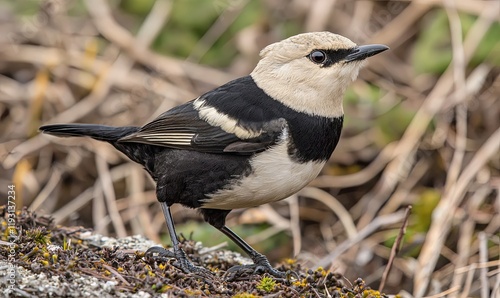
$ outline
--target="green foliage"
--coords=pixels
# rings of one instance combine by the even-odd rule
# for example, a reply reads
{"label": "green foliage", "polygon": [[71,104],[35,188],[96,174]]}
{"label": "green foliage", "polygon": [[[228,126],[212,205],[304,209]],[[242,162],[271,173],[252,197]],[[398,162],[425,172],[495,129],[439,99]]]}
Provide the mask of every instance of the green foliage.
{"label": "green foliage", "polygon": [[156,1],[157,0],[143,0],[139,1],[133,0],[122,0],[120,4],[122,9],[127,12],[143,16],[146,16],[149,12],[153,6]]}
{"label": "green foliage", "polygon": [[370,105],[370,109],[374,103],[377,103],[383,94],[381,90],[378,86],[366,83],[362,85],[357,83],[355,90],[353,87],[348,88],[344,97],[344,103],[347,105]]}
{"label": "green foliage", "polygon": [[2,8],[6,7],[10,8],[14,11],[16,15],[25,16],[32,16],[36,14],[39,9],[40,4],[40,0],[27,0],[23,1],[0,1],[0,4]]}
{"label": "green foliage", "polygon": [[369,113],[377,114],[376,110],[378,107],[377,103],[382,95],[381,89],[377,86],[369,84],[356,84],[356,86],[352,86],[347,89],[344,98],[344,105],[347,110],[358,110],[361,112],[359,113],[354,112],[345,114],[344,123],[345,126],[358,131],[369,129],[369,122],[365,121],[366,120],[361,121],[355,117],[358,114],[363,114],[364,111],[372,111]]}
{"label": "green foliage", "polygon": [[382,147],[395,140],[399,140],[405,131],[415,114],[415,111],[405,106],[404,103],[402,103],[395,106],[384,114],[378,117],[375,122],[377,129],[378,136],[375,139],[378,145]]}
{"label": "green foliage", "polygon": [[[263,8],[260,1],[249,1],[241,13],[227,31],[223,33],[213,46],[202,58],[200,62],[206,64],[221,67],[229,65],[233,60],[237,53],[233,40],[234,36],[243,29],[249,26],[257,24],[267,19],[266,12]],[[222,1],[230,3],[232,1]],[[214,2],[221,2],[220,0]]]}
{"label": "green foliage", "polygon": [[[431,188],[426,188],[421,191],[418,199],[413,206],[407,229],[404,238],[403,243],[414,243],[413,238],[419,237],[423,234],[427,233],[430,227],[432,219],[432,214],[441,198],[441,194],[437,189]],[[393,230],[385,243],[386,247],[392,247],[400,230]],[[420,250],[420,246],[418,246],[409,251],[406,255],[418,256]]]}
{"label": "green foliage", "polygon": [[[232,0],[207,0],[203,1],[193,0],[184,0],[180,1],[174,1],[169,18],[162,31],[156,39],[152,46],[154,50],[162,54],[176,56],[181,58],[194,57],[194,61],[218,67],[223,67],[230,64],[237,52],[233,42],[234,36],[243,29],[251,25],[257,24],[267,17],[261,1],[250,1],[246,3],[242,1]],[[137,29],[150,11],[154,4],[154,0],[139,1],[129,0],[122,0],[119,7],[131,15],[138,17],[133,28],[128,28],[133,31]],[[204,35],[225,12],[236,13],[237,17],[220,36],[211,32],[212,36],[215,40],[214,44],[205,45],[200,43]],[[243,8],[239,6],[245,4]]]}
{"label": "green foliage", "polygon": [[[443,73],[450,63],[452,58],[451,36],[447,14],[444,10],[438,10],[430,14],[422,29],[414,49],[412,63],[418,73],[432,73],[439,74]],[[471,66],[475,66],[485,61],[496,65],[500,65],[500,44],[498,36],[500,36],[500,23],[497,22],[491,26],[480,43],[471,59]],[[461,13],[460,18],[464,38],[470,29],[476,21],[477,17]]]}
{"label": "green foliage", "polygon": [[[388,109],[387,104],[381,104],[380,100],[384,95],[384,91],[378,86],[366,83],[364,84],[357,84],[351,88],[347,89],[344,102],[345,102],[345,107],[351,111],[345,115],[345,126],[353,130],[358,131],[366,130],[371,128],[375,128],[376,135],[374,139],[377,145],[381,148],[393,141],[400,139],[409,124],[413,118],[415,113],[414,109],[405,105],[404,102],[396,105]],[[374,118],[374,122],[366,121],[367,115]],[[361,115],[362,119],[357,119],[355,115]]]}
{"label": "green foliage", "polygon": [[427,188],[420,193],[420,197],[413,206],[412,213],[412,217],[411,224],[409,228],[417,232],[427,232],[430,226],[432,217],[432,213],[439,202],[441,197],[441,193],[437,190],[432,188]]}
{"label": "green foliage", "polygon": [[[153,44],[153,49],[163,54],[177,56],[183,58],[189,57],[196,50],[202,38],[217,20],[221,14],[226,10],[238,9],[238,1],[210,0],[212,1],[184,0],[182,1],[174,1],[171,14],[163,30]],[[257,23],[266,16],[260,1],[249,1],[233,23],[229,27],[229,28],[218,37],[215,42],[202,57],[195,58],[201,58],[200,63],[221,67],[229,65],[237,53],[232,40],[237,33],[244,28]],[[133,4],[123,4],[127,11],[143,15],[143,12],[148,10],[148,4],[134,4],[138,1],[129,0],[124,3],[133,2]]]}

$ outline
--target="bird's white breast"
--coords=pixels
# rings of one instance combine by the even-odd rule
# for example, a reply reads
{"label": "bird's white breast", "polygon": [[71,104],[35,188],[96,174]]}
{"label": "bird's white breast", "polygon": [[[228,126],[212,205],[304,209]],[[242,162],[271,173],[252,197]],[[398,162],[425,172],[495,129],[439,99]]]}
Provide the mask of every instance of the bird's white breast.
{"label": "bird's white breast", "polygon": [[319,174],[326,161],[314,161],[302,163],[292,160],[288,154],[288,143],[286,129],[282,136],[280,143],[265,151],[256,155],[251,159],[252,173],[244,177],[231,186],[218,191],[208,196],[211,198],[205,200],[202,208],[221,209],[226,210],[253,207],[283,199],[295,193],[304,187]]}

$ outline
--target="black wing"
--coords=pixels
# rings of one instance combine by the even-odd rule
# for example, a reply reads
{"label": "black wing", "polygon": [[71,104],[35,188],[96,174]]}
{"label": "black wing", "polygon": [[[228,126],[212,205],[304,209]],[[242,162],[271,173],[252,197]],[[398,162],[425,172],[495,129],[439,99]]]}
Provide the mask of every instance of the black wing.
{"label": "black wing", "polygon": [[[179,149],[193,150],[202,152],[217,153],[250,154],[264,150],[279,141],[280,136],[287,123],[284,119],[276,117],[270,117],[264,106],[254,105],[246,106],[244,102],[246,96],[242,96],[241,92],[250,91],[239,88],[241,83],[236,80],[206,94],[197,99],[167,111],[151,122],[145,125],[137,132],[120,139],[119,142],[134,142]],[[242,108],[232,116],[222,112],[216,106],[210,104],[213,97],[218,97],[217,105],[224,104]],[[258,116],[266,114],[266,117]]]}

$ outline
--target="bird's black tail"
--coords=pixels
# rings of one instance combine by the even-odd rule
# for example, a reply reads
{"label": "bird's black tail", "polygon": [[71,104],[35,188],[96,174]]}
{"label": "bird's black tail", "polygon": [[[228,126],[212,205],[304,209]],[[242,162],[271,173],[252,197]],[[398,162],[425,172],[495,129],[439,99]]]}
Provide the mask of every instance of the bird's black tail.
{"label": "bird's black tail", "polygon": [[78,137],[87,136],[100,141],[108,142],[132,160],[144,166],[146,170],[153,175],[154,173],[154,158],[157,150],[156,146],[152,146],[145,144],[129,142],[119,142],[119,139],[136,132],[141,128],[132,126],[124,127],[116,127],[91,124],[51,124],[42,126],[38,129],[44,133],[60,137]]}
{"label": "bird's black tail", "polygon": [[112,143],[125,136],[138,131],[139,127],[130,126],[124,127],[116,127],[92,124],[51,124],[42,126],[38,129],[44,133],[60,137],[76,137],[87,136],[97,140],[110,142]]}

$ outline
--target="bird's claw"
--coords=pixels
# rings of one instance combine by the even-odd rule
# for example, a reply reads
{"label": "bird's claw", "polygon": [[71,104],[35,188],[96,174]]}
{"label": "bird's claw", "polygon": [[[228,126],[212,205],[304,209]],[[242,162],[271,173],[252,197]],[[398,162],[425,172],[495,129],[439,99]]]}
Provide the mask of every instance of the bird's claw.
{"label": "bird's claw", "polygon": [[251,276],[251,275],[267,273],[275,277],[280,278],[286,278],[286,273],[278,270],[274,268],[268,264],[250,264],[248,265],[238,265],[234,266],[227,270],[225,274],[224,273],[224,278],[229,281],[233,281],[241,278]]}
{"label": "bird's claw", "polygon": [[206,277],[213,275],[211,271],[202,267],[196,266],[189,261],[184,251],[180,249],[176,253],[159,246],[155,246],[148,249],[145,254],[150,257],[155,258],[172,258],[177,260],[171,264],[180,269],[187,274],[191,273],[200,275]]}
{"label": "bird's claw", "polygon": [[292,270],[288,270],[285,272],[286,278],[287,280],[291,280],[292,276],[296,278],[298,280],[300,280],[300,277],[298,273]]}
{"label": "bird's claw", "polygon": [[197,266],[196,266],[186,259],[180,259],[182,260],[177,259],[177,261],[173,263],[174,266],[180,269],[185,273],[190,274],[195,274],[200,276],[203,277],[213,278],[213,273],[209,270],[203,267]]}
{"label": "bird's claw", "polygon": [[[175,253],[160,246],[152,246],[154,247],[150,247],[145,253],[146,256],[153,257],[153,258],[158,257],[172,258],[176,258],[176,257]],[[154,255],[156,254],[157,256]]]}

